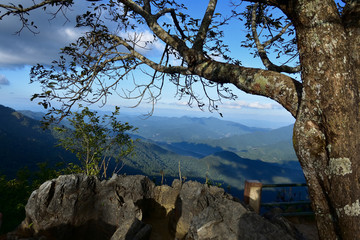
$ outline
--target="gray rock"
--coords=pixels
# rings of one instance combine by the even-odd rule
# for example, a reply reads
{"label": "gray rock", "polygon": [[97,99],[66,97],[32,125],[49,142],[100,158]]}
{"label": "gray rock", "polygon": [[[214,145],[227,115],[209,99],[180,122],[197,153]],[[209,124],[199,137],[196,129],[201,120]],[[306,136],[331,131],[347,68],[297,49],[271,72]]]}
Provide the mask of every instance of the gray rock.
{"label": "gray rock", "polygon": [[110,180],[100,182],[97,178],[84,175],[68,175],[43,183],[40,188],[32,193],[25,208],[26,212],[26,218],[22,224],[22,228],[25,229],[30,227],[35,236],[46,236],[50,239],[110,239],[118,227],[123,223],[135,219],[133,218],[142,219],[141,201],[145,198],[150,198],[153,191],[154,185],[149,179],[144,176],[125,176],[114,175]]}
{"label": "gray rock", "polygon": [[125,240],[129,239],[134,240],[144,240],[149,239],[151,232],[152,228],[150,224],[146,224],[142,222],[136,218],[132,219],[134,220],[129,220],[122,223],[111,237],[111,240]]}
{"label": "gray rock", "polygon": [[176,237],[189,240],[222,239],[236,240],[239,239],[260,240],[264,239],[268,240],[273,239],[279,240],[296,239],[296,234],[290,234],[280,226],[271,223],[257,214],[249,211],[239,202],[229,195],[224,193],[224,190],[213,186],[202,185],[197,182],[193,182],[189,181],[184,184],[179,195],[180,199],[176,202],[182,206],[177,206],[176,209],[181,209],[181,215],[177,222]]}
{"label": "gray rock", "polygon": [[114,175],[110,180],[100,181],[96,178],[83,175],[67,175],[48,181],[41,185],[39,189],[33,192],[26,206],[26,218],[16,232],[12,233],[14,240],[26,235],[26,239],[45,239],[49,240],[82,239],[140,240],[197,239],[201,240],[210,239],[256,239],[279,240],[296,239],[296,234],[283,225],[279,224],[274,224],[247,209],[238,201],[219,188],[213,187],[190,181],[183,184],[179,181],[175,181],[171,187],[165,185],[156,187],[146,176],[124,176]]}

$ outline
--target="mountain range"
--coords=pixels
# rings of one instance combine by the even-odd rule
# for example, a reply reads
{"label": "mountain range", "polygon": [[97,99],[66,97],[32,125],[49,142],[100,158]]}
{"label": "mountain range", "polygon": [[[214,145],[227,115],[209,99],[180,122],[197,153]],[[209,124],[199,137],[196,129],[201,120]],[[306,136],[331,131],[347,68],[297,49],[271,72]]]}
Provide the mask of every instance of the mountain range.
{"label": "mountain range", "polygon": [[[170,180],[179,176],[179,167],[182,176],[202,181],[209,180],[238,190],[242,189],[245,179],[254,179],[269,183],[304,182],[304,177],[291,144],[292,134],[292,126],[275,129],[255,128],[236,123],[213,118],[199,118],[183,117],[179,118],[163,117],[151,117],[145,120],[138,117],[124,115],[119,119],[124,122],[128,122],[139,129],[134,138],[138,138],[135,149],[136,153],[134,157],[126,159],[122,173],[140,173],[159,179],[162,172],[170,185]],[[48,162],[53,165],[60,161],[67,162],[76,161],[74,156],[60,148],[55,146],[57,142],[56,136],[52,130],[42,130],[40,120],[43,114],[29,111],[17,111],[0,105],[0,173],[13,178],[17,170],[25,166],[31,170],[36,168],[36,162]]]}

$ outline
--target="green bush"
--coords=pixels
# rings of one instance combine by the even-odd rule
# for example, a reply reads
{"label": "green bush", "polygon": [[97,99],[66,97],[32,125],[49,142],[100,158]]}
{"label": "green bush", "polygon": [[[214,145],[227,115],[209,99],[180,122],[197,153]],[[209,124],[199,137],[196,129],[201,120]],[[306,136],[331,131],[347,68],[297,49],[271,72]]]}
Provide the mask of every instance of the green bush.
{"label": "green bush", "polygon": [[[59,145],[70,151],[76,155],[81,164],[80,167],[85,174],[89,175],[93,175],[106,178],[111,160],[114,160],[116,166],[126,157],[132,154],[134,149],[133,141],[129,135],[124,132],[135,131],[136,129],[127,123],[122,123],[115,118],[119,113],[119,109],[117,106],[112,114],[112,115],[97,116],[97,112],[92,112],[85,106],[82,111],[72,113],[72,117],[68,119],[73,129],[62,127],[55,127],[55,129],[60,135]],[[115,166],[115,168],[113,172],[117,171]]]}

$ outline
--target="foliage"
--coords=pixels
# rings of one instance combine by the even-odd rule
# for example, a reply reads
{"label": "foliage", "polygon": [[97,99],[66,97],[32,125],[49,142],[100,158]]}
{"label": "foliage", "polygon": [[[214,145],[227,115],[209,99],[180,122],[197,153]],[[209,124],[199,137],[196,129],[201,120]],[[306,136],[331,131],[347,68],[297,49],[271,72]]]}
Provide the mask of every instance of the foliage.
{"label": "foliage", "polygon": [[32,173],[26,167],[18,171],[16,178],[9,180],[8,181],[5,175],[0,175],[0,211],[3,215],[3,220],[0,231],[0,235],[14,230],[21,222],[25,217],[25,206],[32,191],[38,189],[40,185],[46,181],[57,177],[63,174],[72,173],[71,165],[66,167],[64,163],[59,163],[55,168],[47,166],[49,164],[45,162],[43,163],[38,163],[38,170]]}
{"label": "foliage", "polygon": [[3,223],[0,230],[0,233],[5,233],[12,230],[23,220],[25,216],[24,209],[26,202],[30,194],[32,189],[30,186],[28,179],[29,171],[24,169],[24,170],[18,172],[18,177],[15,179],[7,181],[4,175],[0,176],[0,211],[3,215]]}
{"label": "foliage", "polygon": [[137,129],[127,123],[122,123],[115,118],[119,113],[119,109],[117,106],[112,114],[113,115],[105,115],[101,117],[97,115],[97,112],[90,111],[88,107],[84,107],[80,112],[75,112],[69,120],[70,124],[73,129],[69,129],[64,127],[55,127],[55,130],[62,134],[63,136],[59,141],[59,145],[72,152],[75,153],[81,164],[82,171],[88,175],[107,177],[107,171],[109,168],[110,161],[113,159],[116,163],[113,172],[120,171],[117,168],[120,163],[124,164],[123,159],[128,156],[131,155],[134,149],[133,141],[129,135],[124,132],[134,131]]}

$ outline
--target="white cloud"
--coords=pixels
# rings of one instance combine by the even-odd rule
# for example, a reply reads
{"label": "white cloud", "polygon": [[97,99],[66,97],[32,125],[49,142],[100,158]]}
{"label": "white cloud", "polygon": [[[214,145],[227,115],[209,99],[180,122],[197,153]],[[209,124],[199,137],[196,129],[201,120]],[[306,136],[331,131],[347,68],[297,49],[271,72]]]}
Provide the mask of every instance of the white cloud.
{"label": "white cloud", "polygon": [[123,32],[120,33],[120,37],[125,38],[123,39],[128,39],[136,43],[135,50],[141,53],[141,54],[145,54],[151,50],[162,51],[165,47],[164,43],[157,39],[155,41],[153,35],[150,31],[146,30],[141,32],[137,31],[137,32],[133,31]]}
{"label": "white cloud", "polygon": [[34,65],[38,63],[43,64],[50,64],[52,60],[57,59],[61,48],[74,41],[78,38],[83,30],[74,28],[76,22],[75,19],[76,15],[86,8],[89,2],[83,1],[75,1],[75,3],[71,8],[71,10],[65,13],[69,21],[59,13],[55,19],[49,20],[53,16],[48,14],[50,12],[54,12],[56,9],[49,9],[45,12],[41,9],[35,10],[29,14],[29,21],[33,21],[38,28],[39,33],[35,34],[26,29],[22,30],[19,35],[13,34],[21,28],[20,22],[18,18],[11,16],[6,17],[0,21],[0,68],[13,68],[22,67],[25,65]]}
{"label": "white cloud", "polygon": [[10,83],[8,79],[7,80],[6,76],[0,74],[0,85],[10,85]]}
{"label": "white cloud", "polygon": [[282,107],[279,104],[275,103],[257,102],[259,101],[254,102],[240,101],[236,101],[232,102],[226,102],[220,106],[225,109],[240,109],[244,108],[261,109],[278,109]]}
{"label": "white cloud", "polygon": [[[227,109],[232,110],[237,110],[245,108],[250,109],[260,109],[258,110],[265,109],[282,109],[281,105],[278,104],[274,102],[275,103],[257,102],[259,101],[254,102],[240,101],[226,101],[221,104],[219,104],[219,108],[223,110]],[[168,102],[162,104],[175,107],[173,106],[187,106],[189,102],[183,101],[179,101],[175,102]]]}
{"label": "white cloud", "polygon": [[79,29],[72,28],[68,27],[64,27],[66,28],[59,29],[59,33],[61,33],[58,35],[62,35],[65,37],[63,38],[71,41],[74,41],[78,39],[81,35],[81,31],[79,31]]}
{"label": "white cloud", "polygon": [[[51,10],[48,8],[47,12],[39,9],[30,13],[29,17],[29,21],[34,21],[38,28],[39,34],[34,34],[24,28],[19,35],[13,34],[22,27],[21,26],[19,19],[13,16],[9,16],[0,21],[0,68],[15,68],[22,67],[26,65],[45,64],[43,65],[51,64],[52,61],[58,59],[60,49],[72,42],[76,41],[86,29],[82,28],[75,28],[76,20],[76,15],[83,12],[87,7],[91,3],[86,1],[75,1],[75,3],[66,14],[67,19],[63,17],[60,12],[55,19],[49,20],[52,16],[46,13],[48,12],[55,12],[55,9]],[[164,49],[165,45],[161,40],[154,41],[153,33],[146,29],[141,32],[137,31],[129,31],[120,33],[121,37],[133,39],[136,38],[138,41],[138,46],[136,49],[141,53],[147,56],[157,56]],[[144,44],[149,41],[153,41],[152,43]]]}

